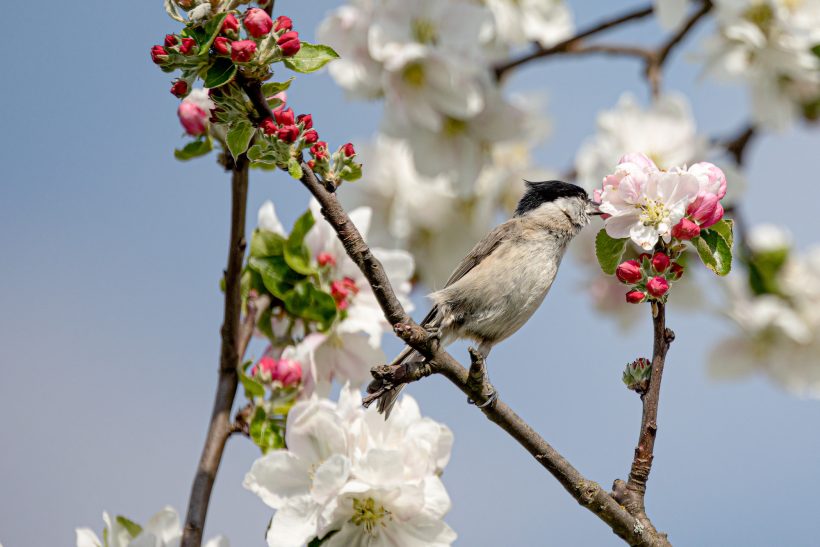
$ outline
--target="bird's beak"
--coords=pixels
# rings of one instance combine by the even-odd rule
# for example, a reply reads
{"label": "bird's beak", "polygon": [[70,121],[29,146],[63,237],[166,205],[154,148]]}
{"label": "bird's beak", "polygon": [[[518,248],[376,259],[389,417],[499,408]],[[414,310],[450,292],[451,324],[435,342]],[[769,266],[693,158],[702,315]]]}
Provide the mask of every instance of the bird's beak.
{"label": "bird's beak", "polygon": [[588,200],[586,210],[587,215],[598,216],[604,214],[600,209],[601,204],[596,202],[592,200]]}

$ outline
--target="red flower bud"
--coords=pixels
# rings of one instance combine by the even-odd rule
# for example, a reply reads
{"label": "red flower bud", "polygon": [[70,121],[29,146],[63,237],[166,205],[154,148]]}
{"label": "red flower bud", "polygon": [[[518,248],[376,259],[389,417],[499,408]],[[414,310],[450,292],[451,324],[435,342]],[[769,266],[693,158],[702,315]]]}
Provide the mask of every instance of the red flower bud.
{"label": "red flower bud", "polygon": [[297,123],[302,123],[305,130],[313,128],[312,114],[302,114],[296,117]]}
{"label": "red flower bud", "polygon": [[172,94],[179,98],[185,97],[188,93],[188,83],[184,80],[176,80],[173,84],[170,90]]}
{"label": "red flower bud", "polygon": [[315,160],[312,159],[307,162],[308,167],[312,170],[315,169]]}
{"label": "red flower bud", "polygon": [[294,55],[301,49],[301,44],[296,31],[288,31],[278,38],[277,42],[284,56],[289,57]]}
{"label": "red flower bud", "polygon": [[322,267],[329,266],[335,266],[336,262],[335,258],[330,253],[326,252],[318,253],[317,260],[318,264]]}
{"label": "red flower bud", "polygon": [[278,128],[272,118],[266,118],[259,126],[266,135],[274,135]]}
{"label": "red flower bud", "polygon": [[343,152],[346,156],[351,157],[355,156],[356,154],[354,147],[352,143],[346,143],[342,148]]}
{"label": "red flower bud", "polygon": [[216,52],[221,55],[229,55],[230,51],[229,46],[231,42],[227,37],[220,36],[216,37],[213,43],[213,47]]}
{"label": "red flower bud", "polygon": [[641,267],[637,260],[628,260],[619,265],[616,270],[616,277],[622,282],[628,284],[634,284],[641,280],[643,276]]}
{"label": "red flower bud", "polygon": [[666,279],[662,277],[658,276],[650,279],[647,283],[647,292],[652,296],[658,298],[663,296],[669,290],[669,285]]}
{"label": "red flower bud", "polygon": [[156,64],[163,64],[168,58],[168,53],[163,47],[159,45],[154,45],[151,50],[151,55],[152,61]]}
{"label": "red flower bud", "polygon": [[193,50],[196,45],[196,41],[192,38],[187,37],[182,39],[181,45],[179,46],[179,50],[183,55],[187,55],[193,52]]}
{"label": "red flower bud", "polygon": [[646,253],[641,253],[638,257],[637,259],[639,263],[643,263],[644,258],[652,260],[651,259],[652,257],[650,254]]}
{"label": "red flower bud", "polygon": [[178,41],[177,36],[173,34],[169,34],[165,36],[164,45],[166,47],[172,47],[176,45]]}
{"label": "red flower bud", "polygon": [[656,252],[652,258],[651,262],[653,267],[656,272],[661,273],[665,272],[670,265],[670,259],[665,253],[661,252]]}
{"label": "red flower bud", "polygon": [[637,290],[634,290],[626,293],[626,302],[633,304],[637,304],[643,302],[647,296],[641,291]]}
{"label": "red flower bud", "polygon": [[295,125],[285,125],[280,127],[277,131],[277,137],[284,142],[291,143],[295,142],[299,135],[299,128]]}
{"label": "red flower bud", "polygon": [[694,222],[688,219],[684,218],[672,228],[672,236],[677,239],[682,240],[690,240],[700,235],[700,227]]}
{"label": "red flower bud", "polygon": [[246,29],[250,35],[256,38],[260,38],[268,34],[273,27],[273,22],[271,18],[264,10],[257,8],[251,8],[246,11],[243,23]]}
{"label": "red flower bud", "polygon": [[295,125],[295,120],[294,113],[292,109],[278,109],[274,111],[274,117],[277,123],[281,125]]}
{"label": "red flower bud", "polygon": [[248,62],[253,56],[256,51],[257,47],[256,43],[251,40],[243,40],[239,41],[236,41],[231,44],[231,57],[234,62]]}
{"label": "red flower bud", "polygon": [[226,33],[230,33],[238,31],[239,27],[239,23],[237,19],[233,13],[229,13],[225,18],[222,23],[221,32]]}
{"label": "red flower bud", "polygon": [[274,30],[276,32],[284,31],[288,31],[292,30],[293,25],[292,21],[289,17],[282,15],[277,18],[275,23]]}
{"label": "red flower bud", "polygon": [[324,141],[317,141],[310,149],[311,154],[317,159],[322,159],[328,157],[327,147],[327,143]]}
{"label": "red flower bud", "polygon": [[314,129],[309,129],[303,133],[303,138],[305,143],[310,144],[317,142],[319,137],[317,131]]}
{"label": "red flower bud", "polygon": [[685,269],[678,263],[672,263],[670,268],[670,272],[672,279],[677,280],[681,278]]}

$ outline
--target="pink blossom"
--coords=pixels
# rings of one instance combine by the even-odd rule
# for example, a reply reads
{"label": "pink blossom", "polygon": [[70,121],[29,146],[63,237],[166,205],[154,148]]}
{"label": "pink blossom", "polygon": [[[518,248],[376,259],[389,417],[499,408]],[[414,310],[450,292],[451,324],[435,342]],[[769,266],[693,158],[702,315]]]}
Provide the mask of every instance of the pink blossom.
{"label": "pink blossom", "polygon": [[657,171],[658,167],[649,157],[642,153],[628,153],[619,158],[618,164],[631,163],[647,171]]}
{"label": "pink blossom", "polygon": [[654,297],[658,298],[663,296],[668,291],[669,287],[667,280],[663,277],[658,276],[650,279],[647,283],[646,287],[649,294]]}
{"label": "pink blossom", "polygon": [[643,275],[640,264],[635,260],[628,260],[619,265],[616,270],[616,277],[622,282],[628,284],[632,284],[636,283],[642,279]]}
{"label": "pink blossom", "polygon": [[209,115],[204,109],[192,102],[184,101],[179,105],[178,112],[178,116],[183,127],[188,134],[194,136],[198,136],[203,134],[207,131]]}
{"label": "pink blossom", "polygon": [[193,38],[187,37],[182,39],[181,44],[179,47],[180,54],[187,55],[193,53],[194,49],[196,45],[196,41]]}
{"label": "pink blossom", "polygon": [[699,224],[702,229],[713,225],[723,217],[724,209],[719,202],[725,196],[727,183],[725,176],[719,168],[709,162],[700,162],[691,166],[687,172],[695,176],[699,184],[699,190],[697,198],[687,207],[687,215]]}
{"label": "pink blossom", "polygon": [[283,15],[277,18],[274,28],[275,32],[285,31],[289,31],[292,29],[293,25],[291,18]]}
{"label": "pink blossom", "polygon": [[684,241],[686,240],[690,240],[700,235],[700,227],[694,222],[685,218],[673,227],[671,233],[674,238]]}
{"label": "pink blossom", "polygon": [[248,62],[253,56],[256,51],[257,47],[256,43],[251,40],[242,40],[231,43],[231,59],[237,62]]}
{"label": "pink blossom", "polygon": [[332,254],[326,252],[322,252],[317,255],[317,261],[319,266],[323,267],[327,266],[334,267],[336,266],[336,261]]}
{"label": "pink blossom", "polygon": [[278,38],[277,42],[284,56],[289,57],[295,55],[301,48],[301,44],[297,32],[293,31],[288,31]]}
{"label": "pink blossom", "polygon": [[656,252],[652,258],[651,262],[653,267],[656,272],[661,273],[665,272],[669,268],[670,264],[670,259],[665,253],[661,252]]}
{"label": "pink blossom", "polygon": [[252,368],[250,372],[251,376],[265,383],[272,382],[278,382],[284,387],[291,387],[299,383],[302,377],[302,366],[298,361],[284,357],[277,360],[271,356],[267,355],[259,360]]}
{"label": "pink blossom", "polygon": [[681,278],[685,269],[678,263],[672,263],[670,269],[670,275],[673,280],[677,280]]}
{"label": "pink blossom", "polygon": [[264,10],[257,8],[252,8],[247,10],[244,19],[244,25],[249,34],[256,38],[260,38],[268,34],[273,27],[273,22],[271,18]]}

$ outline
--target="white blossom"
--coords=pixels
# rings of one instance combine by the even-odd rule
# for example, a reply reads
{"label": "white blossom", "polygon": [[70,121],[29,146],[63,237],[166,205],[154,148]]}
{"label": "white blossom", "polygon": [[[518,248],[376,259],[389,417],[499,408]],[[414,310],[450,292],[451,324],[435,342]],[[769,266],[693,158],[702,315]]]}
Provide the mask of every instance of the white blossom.
{"label": "white blossom", "polygon": [[572,36],[574,29],[571,12],[562,0],[483,0],[495,17],[498,41],[507,46],[520,46],[534,40],[546,48]]}
{"label": "white blossom", "polygon": [[287,450],[273,451],[255,461],[243,484],[276,511],[268,533],[268,544],[272,547],[296,547],[335,532],[327,541],[327,545],[440,546],[450,545],[455,539],[455,533],[441,520],[450,507],[450,500],[438,476],[449,457],[453,436],[446,427],[421,416],[414,401],[406,395],[395,407],[393,419],[386,421],[373,409],[365,411],[360,407],[360,394],[345,386],[337,403],[316,397],[296,403],[289,413],[286,431]]}
{"label": "white blossom", "polygon": [[598,132],[582,144],[576,156],[576,165],[579,182],[589,189],[599,186],[601,181],[624,154],[635,152],[642,153],[651,158],[660,169],[667,169],[700,160],[706,145],[705,139],[697,135],[695,122],[686,99],[679,95],[664,95],[647,108],[641,108],[630,94],[624,94],[614,109],[600,113],[597,120]]}
{"label": "white blossom", "polygon": [[[135,537],[130,533],[127,526],[122,522],[120,517],[112,519],[107,512],[102,513],[105,526],[103,537],[107,540],[102,542],[90,528],[76,528],[76,547],[178,547],[182,536],[182,530],[178,513],[173,507],[167,506],[149,519],[140,532]],[[205,542],[204,547],[230,547],[228,540],[222,535]]]}
{"label": "white blossom", "polygon": [[664,29],[669,30],[674,29],[683,22],[687,12],[687,8],[689,4],[688,0],[654,0],[654,12],[657,17],[659,22]]}

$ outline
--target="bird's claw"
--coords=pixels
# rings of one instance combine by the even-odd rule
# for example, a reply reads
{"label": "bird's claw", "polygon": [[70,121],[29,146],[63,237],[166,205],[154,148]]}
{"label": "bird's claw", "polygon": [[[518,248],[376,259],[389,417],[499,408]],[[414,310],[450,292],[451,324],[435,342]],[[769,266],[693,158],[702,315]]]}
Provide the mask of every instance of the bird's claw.
{"label": "bird's claw", "polygon": [[493,390],[491,394],[487,398],[485,402],[481,404],[477,404],[473,399],[468,397],[468,404],[475,405],[477,408],[482,409],[487,407],[494,403],[498,399],[498,394],[496,390]]}
{"label": "bird's claw", "polygon": [[440,342],[442,334],[442,329],[438,326],[428,326],[423,327],[427,333],[428,337],[433,340]]}

